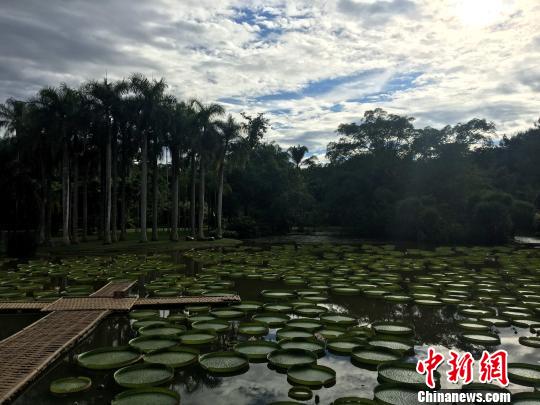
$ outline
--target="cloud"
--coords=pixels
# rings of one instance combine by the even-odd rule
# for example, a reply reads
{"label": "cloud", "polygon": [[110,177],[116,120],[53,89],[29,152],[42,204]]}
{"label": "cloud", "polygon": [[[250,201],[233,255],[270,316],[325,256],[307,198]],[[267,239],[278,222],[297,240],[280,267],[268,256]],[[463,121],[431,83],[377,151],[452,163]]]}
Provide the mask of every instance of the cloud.
{"label": "cloud", "polygon": [[[335,2],[320,0],[156,0],[148,3],[125,0],[64,1],[60,0],[3,1],[0,20],[0,99],[29,97],[41,86],[65,82],[76,87],[86,79],[103,77],[122,78],[137,70],[152,77],[165,77],[173,94],[180,98],[200,97],[204,101],[220,101],[236,116],[242,111],[267,113],[273,125],[269,137],[285,146],[304,142],[315,153],[323,151],[327,142],[336,139],[335,130],[339,123],[358,120],[368,108],[382,107],[392,112],[417,117],[416,125],[443,126],[478,116],[495,121],[501,132],[512,133],[527,127],[540,115],[540,72],[536,66],[540,55],[540,42],[537,30],[540,8],[536,0],[512,0],[496,12],[489,13],[489,21],[463,0],[432,1],[425,0],[342,0]],[[483,20],[481,25],[475,24],[475,17]]]}

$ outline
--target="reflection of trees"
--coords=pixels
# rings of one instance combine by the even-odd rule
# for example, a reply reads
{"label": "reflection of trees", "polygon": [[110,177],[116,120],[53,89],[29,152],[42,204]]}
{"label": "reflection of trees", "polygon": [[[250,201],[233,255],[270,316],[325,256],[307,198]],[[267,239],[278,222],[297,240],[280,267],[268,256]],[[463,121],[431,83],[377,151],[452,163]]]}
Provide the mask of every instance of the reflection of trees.
{"label": "reflection of trees", "polygon": [[203,387],[208,388],[216,388],[222,383],[222,379],[219,377],[213,376],[208,373],[198,365],[195,365],[176,373],[174,387],[180,389],[182,385],[188,393],[192,393]]}

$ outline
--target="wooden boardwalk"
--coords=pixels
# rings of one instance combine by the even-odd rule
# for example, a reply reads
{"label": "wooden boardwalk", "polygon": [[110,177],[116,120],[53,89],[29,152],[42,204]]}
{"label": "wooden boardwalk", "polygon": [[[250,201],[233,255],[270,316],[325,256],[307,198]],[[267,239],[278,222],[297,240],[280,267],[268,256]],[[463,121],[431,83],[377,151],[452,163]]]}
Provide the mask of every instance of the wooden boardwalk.
{"label": "wooden boardwalk", "polygon": [[89,334],[110,312],[106,311],[54,311],[13,335],[0,342],[0,403],[4,403],[10,400],[28,384],[50,365],[78,342]]}
{"label": "wooden boardwalk", "polygon": [[52,302],[0,301],[0,310],[32,310],[53,311],[42,318],[13,335],[0,342],[0,405],[13,400],[18,393],[39,376],[43,371],[94,330],[99,323],[113,311],[125,311],[135,307],[171,306],[195,304],[222,304],[240,302],[240,296],[188,296],[164,298],[141,298],[133,297],[123,298],[134,284],[131,280],[123,282],[111,282],[94,293],[90,297],[70,298],[64,297]]}

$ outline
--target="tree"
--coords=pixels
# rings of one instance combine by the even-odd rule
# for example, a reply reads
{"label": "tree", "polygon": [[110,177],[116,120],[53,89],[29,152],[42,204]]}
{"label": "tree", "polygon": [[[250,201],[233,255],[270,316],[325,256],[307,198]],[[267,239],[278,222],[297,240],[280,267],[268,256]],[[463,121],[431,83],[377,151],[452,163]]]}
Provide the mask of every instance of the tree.
{"label": "tree", "polygon": [[225,163],[227,154],[230,152],[231,145],[239,139],[242,128],[242,125],[236,122],[230,114],[226,121],[218,122],[219,131],[218,150],[218,183],[217,206],[217,237],[222,239],[223,235],[222,223],[223,201],[223,191],[224,183]]}
{"label": "tree", "polygon": [[138,118],[136,124],[136,128],[140,137],[140,147],[141,151],[140,166],[140,225],[141,229],[140,242],[147,242],[147,204],[148,150],[148,142],[149,136],[152,136],[156,122],[156,110],[163,97],[167,85],[164,79],[156,80],[150,80],[140,74],[133,74],[130,79],[131,88],[136,96],[136,106],[138,113]]}
{"label": "tree", "polygon": [[199,159],[199,202],[198,225],[198,239],[204,239],[204,221],[205,199],[205,174],[209,159],[216,149],[217,141],[217,133],[218,127],[215,118],[224,114],[224,108],[220,105],[215,103],[207,104],[206,105],[197,100],[193,100],[192,105],[196,112],[196,122],[198,131],[196,143],[196,149]]}

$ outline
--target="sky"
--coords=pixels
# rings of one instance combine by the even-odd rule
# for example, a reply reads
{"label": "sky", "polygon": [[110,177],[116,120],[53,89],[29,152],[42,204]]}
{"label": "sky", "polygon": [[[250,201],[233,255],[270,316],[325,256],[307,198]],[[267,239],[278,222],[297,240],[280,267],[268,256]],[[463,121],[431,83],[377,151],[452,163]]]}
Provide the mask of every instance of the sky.
{"label": "sky", "polygon": [[219,102],[234,114],[265,112],[273,125],[267,137],[285,147],[296,144],[307,145],[311,153],[323,157],[328,142],[338,139],[335,129],[341,123],[358,121],[366,110],[380,107],[390,112],[416,117],[415,125],[440,127],[478,117],[494,121],[500,134],[511,135],[532,125],[540,116],[540,0],[286,0],[248,1],[238,0],[0,0],[0,100],[31,97],[40,87],[64,82],[75,87],[87,79],[128,77],[134,71],[156,78],[165,77],[171,93],[180,99],[199,98],[205,102]]}

